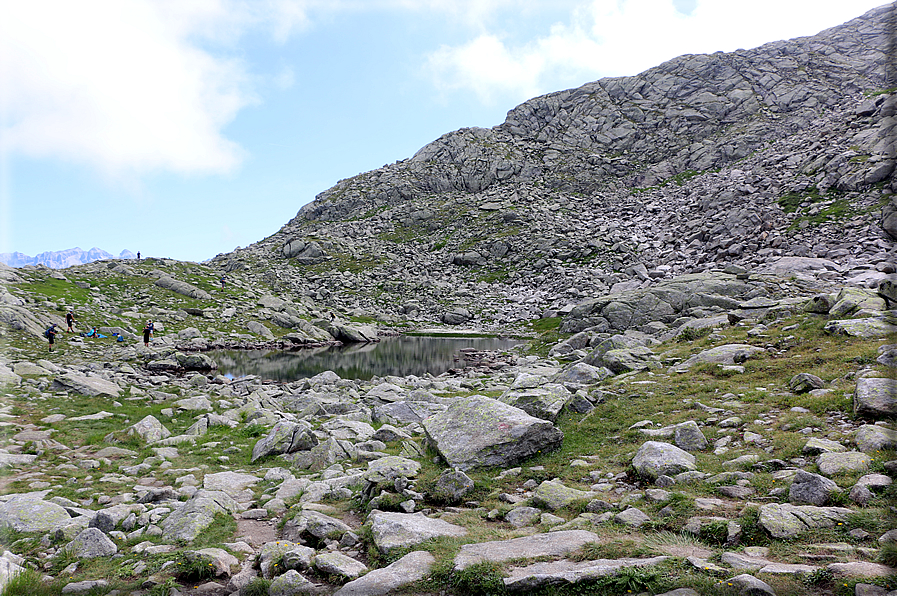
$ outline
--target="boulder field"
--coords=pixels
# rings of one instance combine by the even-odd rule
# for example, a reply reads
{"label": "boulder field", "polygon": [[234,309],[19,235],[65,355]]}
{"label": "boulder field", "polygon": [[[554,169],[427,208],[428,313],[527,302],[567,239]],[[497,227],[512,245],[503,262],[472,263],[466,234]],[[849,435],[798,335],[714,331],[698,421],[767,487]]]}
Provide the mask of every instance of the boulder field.
{"label": "boulder field", "polygon": [[[889,594],[897,587],[897,440],[894,369],[897,359],[897,287],[894,118],[897,100],[887,81],[895,12],[890,4],[818,35],[710,56],[682,56],[634,77],[605,79],[524,102],[493,129],[468,128],[444,135],[408,159],[343,181],[321,194],[271,237],[200,264],[159,258],[97,261],[64,269],[0,267],[0,585],[19,593],[247,596],[309,594],[647,594],[651,596]],[[219,374],[218,347],[311,354],[345,342],[369,351],[382,336],[406,333],[515,336],[522,343],[505,353],[460,353],[447,373],[359,378],[326,370],[287,381]],[[60,333],[51,352],[43,331],[68,311],[109,338]],[[145,345],[141,330],[152,319],[156,330]]]}

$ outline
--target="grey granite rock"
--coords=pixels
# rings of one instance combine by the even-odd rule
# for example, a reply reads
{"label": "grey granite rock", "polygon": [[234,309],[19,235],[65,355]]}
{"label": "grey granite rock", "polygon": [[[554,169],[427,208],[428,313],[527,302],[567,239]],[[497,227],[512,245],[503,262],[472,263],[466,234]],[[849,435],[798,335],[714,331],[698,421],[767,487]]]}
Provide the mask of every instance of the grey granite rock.
{"label": "grey granite rock", "polygon": [[334,593],[334,596],[384,596],[394,593],[407,585],[423,579],[428,576],[435,559],[428,551],[414,551],[407,554],[393,563],[385,567],[373,570],[361,577],[346,584]]}
{"label": "grey granite rock", "polygon": [[464,470],[482,466],[511,466],[537,453],[558,449],[563,438],[563,433],[549,422],[529,415],[524,411],[496,400],[480,396],[455,400],[446,411],[435,414],[422,422],[429,440],[436,448],[449,465]]}
{"label": "grey granite rock", "polygon": [[441,520],[427,517],[422,514],[410,514],[385,512],[373,510],[368,519],[371,524],[371,532],[377,548],[387,553],[395,549],[419,544],[429,539],[444,536],[462,537],[468,533],[463,527]]}

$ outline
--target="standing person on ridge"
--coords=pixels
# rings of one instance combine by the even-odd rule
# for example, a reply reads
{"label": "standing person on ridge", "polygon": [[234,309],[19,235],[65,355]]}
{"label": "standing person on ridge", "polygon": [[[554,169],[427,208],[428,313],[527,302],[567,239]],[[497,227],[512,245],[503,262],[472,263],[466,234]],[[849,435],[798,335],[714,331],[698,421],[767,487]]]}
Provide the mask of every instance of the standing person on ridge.
{"label": "standing person on ridge", "polygon": [[55,337],[58,332],[56,329],[56,324],[52,323],[48,328],[45,333],[49,343],[49,352],[53,352],[53,346],[55,342]]}
{"label": "standing person on ridge", "polygon": [[74,333],[73,329],[73,325],[76,321],[75,322],[74,316],[72,310],[69,310],[66,315],[67,332]]}
{"label": "standing person on ridge", "polygon": [[148,346],[152,332],[152,323],[150,320],[145,326],[143,330],[143,336],[145,347],[149,347]]}

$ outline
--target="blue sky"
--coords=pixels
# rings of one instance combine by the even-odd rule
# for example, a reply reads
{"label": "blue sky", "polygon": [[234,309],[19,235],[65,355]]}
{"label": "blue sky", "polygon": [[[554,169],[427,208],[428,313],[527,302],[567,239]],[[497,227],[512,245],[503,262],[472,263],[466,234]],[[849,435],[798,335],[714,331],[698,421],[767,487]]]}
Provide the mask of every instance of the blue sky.
{"label": "blue sky", "polygon": [[727,0],[102,0],[83,2],[30,0],[0,4],[0,252],[36,253],[81,246],[200,261],[271,235],[317,194],[343,179],[413,155],[421,147],[445,133],[466,126],[490,127],[502,123],[508,110],[533,96],[576,86],[607,76],[633,75],[678,55],[750,48],[769,41],[811,34],[854,18],[883,3],[879,0],[754,0],[750,3]]}

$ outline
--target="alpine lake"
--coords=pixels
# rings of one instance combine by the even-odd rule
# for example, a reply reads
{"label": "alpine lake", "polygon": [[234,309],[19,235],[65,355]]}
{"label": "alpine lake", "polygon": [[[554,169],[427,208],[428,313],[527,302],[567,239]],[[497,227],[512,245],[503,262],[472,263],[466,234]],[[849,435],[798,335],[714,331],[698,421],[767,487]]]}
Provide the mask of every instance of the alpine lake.
{"label": "alpine lake", "polygon": [[288,350],[214,350],[207,353],[219,366],[218,373],[231,378],[254,375],[266,380],[286,382],[311,377],[330,369],[344,379],[363,380],[391,375],[396,376],[423,376],[428,373],[436,376],[449,370],[463,365],[461,354],[464,349],[483,351],[506,351],[522,342],[518,340],[489,337],[398,336],[381,338],[380,342]]}

